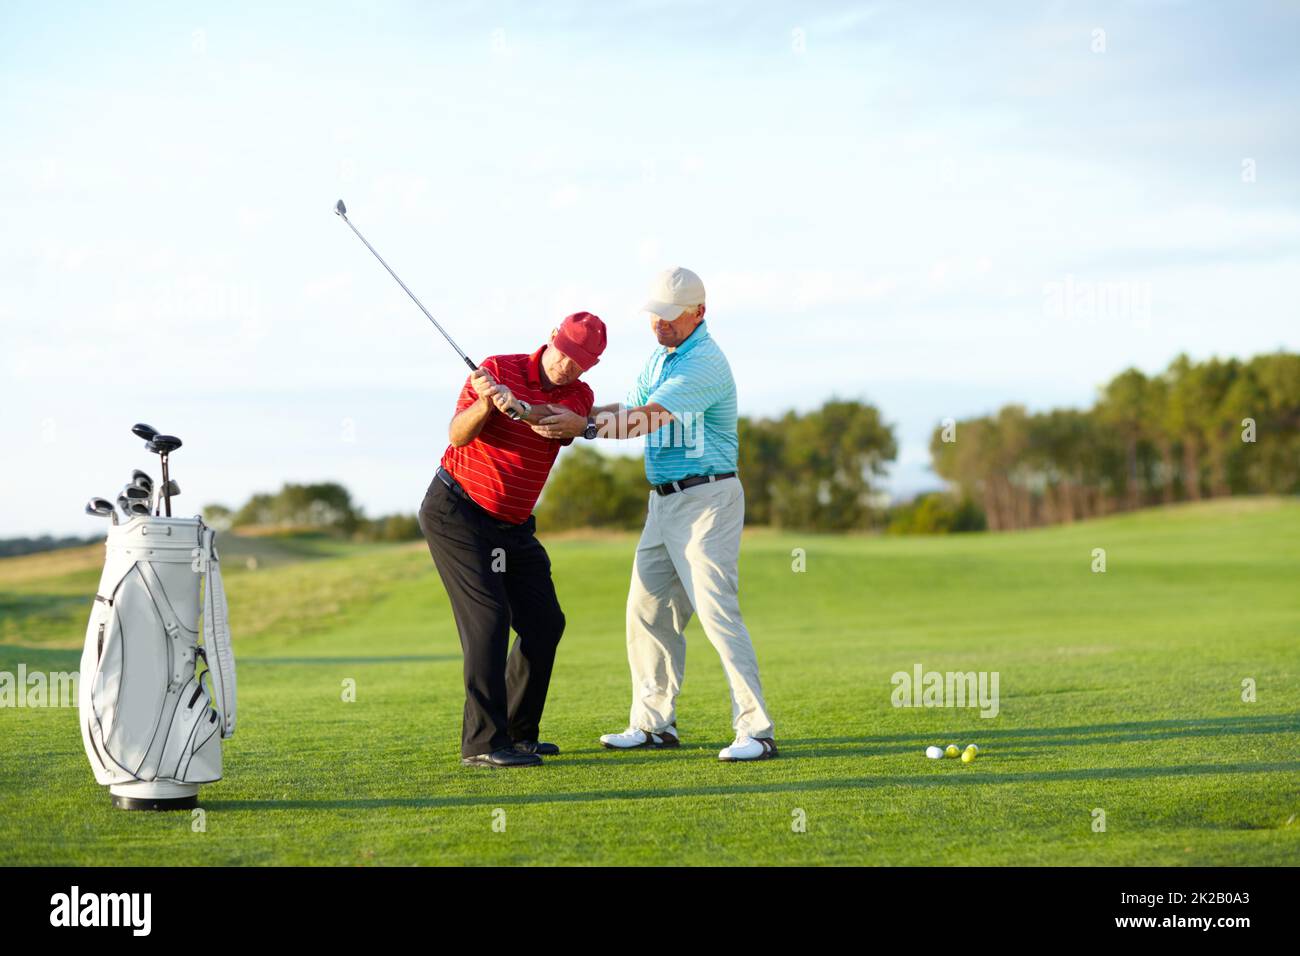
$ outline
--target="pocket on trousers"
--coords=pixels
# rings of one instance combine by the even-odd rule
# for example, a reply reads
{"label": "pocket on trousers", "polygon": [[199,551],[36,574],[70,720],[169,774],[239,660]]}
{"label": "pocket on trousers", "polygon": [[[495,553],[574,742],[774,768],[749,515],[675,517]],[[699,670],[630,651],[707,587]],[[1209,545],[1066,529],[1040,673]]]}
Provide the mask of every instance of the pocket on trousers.
{"label": "pocket on trousers", "polygon": [[423,514],[437,518],[443,518],[451,514],[455,509],[457,500],[450,490],[439,478],[435,477],[427,492],[420,509]]}
{"label": "pocket on trousers", "polygon": [[457,508],[460,500],[444,484],[440,498],[437,502],[436,507],[437,512],[441,517],[446,517],[452,514]]}

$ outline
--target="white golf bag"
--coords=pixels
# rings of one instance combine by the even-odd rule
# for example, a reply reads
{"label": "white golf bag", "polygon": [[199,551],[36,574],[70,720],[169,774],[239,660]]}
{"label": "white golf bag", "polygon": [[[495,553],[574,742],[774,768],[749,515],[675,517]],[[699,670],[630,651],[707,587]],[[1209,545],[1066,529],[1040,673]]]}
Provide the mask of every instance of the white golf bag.
{"label": "white golf bag", "polygon": [[[80,671],[79,715],[84,745],[98,783],[109,786],[115,806],[128,809],[176,809],[196,806],[199,784],[217,781],[222,777],[221,739],[233,736],[236,713],[236,678],[215,534],[200,518],[137,516],[109,530],[106,559],[87,630]],[[207,667],[196,676],[196,661],[203,660]]]}

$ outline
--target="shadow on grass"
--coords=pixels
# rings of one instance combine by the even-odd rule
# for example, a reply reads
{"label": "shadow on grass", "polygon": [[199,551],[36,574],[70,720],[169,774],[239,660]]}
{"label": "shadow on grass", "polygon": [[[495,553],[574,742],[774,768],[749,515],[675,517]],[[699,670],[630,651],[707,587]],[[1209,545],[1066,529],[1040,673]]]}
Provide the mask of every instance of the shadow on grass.
{"label": "shadow on grass", "polygon": [[[941,738],[936,734],[911,734],[866,737],[776,738],[783,755],[801,759],[843,758],[849,756],[876,756],[922,752],[929,744],[974,740],[986,751],[1002,756],[1038,755],[1062,747],[1095,746],[1201,737],[1293,733],[1300,732],[1300,715],[1261,715],[1252,717],[1208,718],[1193,720],[1169,720],[1099,725],[994,730],[956,731]],[[565,765],[592,764],[613,758],[621,763],[638,764],[666,758],[663,751],[636,750],[614,754],[598,746],[565,750]],[[684,743],[681,749],[667,753],[715,752],[729,744],[731,740]]]}
{"label": "shadow on grass", "polygon": [[317,657],[257,657],[249,656],[239,657],[237,663],[241,668],[247,665],[334,665],[379,664],[418,662],[433,662],[462,661],[461,655],[393,655],[387,656]]}
{"label": "shadow on grass", "polygon": [[[921,776],[885,775],[827,780],[794,781],[688,787],[564,793],[509,794],[511,804],[585,803],[624,800],[646,800],[808,792],[832,790],[862,790],[899,786],[919,788],[1130,780],[1283,772],[1300,773],[1300,761],[1266,763],[1208,764],[1155,767],[1118,767],[1022,773],[976,773]],[[327,800],[205,800],[202,805],[209,810],[368,810],[392,808],[429,809],[501,805],[502,795],[498,792],[491,794],[418,798],[370,798]],[[472,772],[490,775],[495,771],[477,770]]]}
{"label": "shadow on grass", "polygon": [[[1295,733],[1300,731],[1300,715],[1263,715],[1255,718],[1227,718],[1198,721],[1158,721],[1146,723],[1081,727],[1038,728],[1021,731],[979,732],[971,735],[953,734],[952,739],[968,740],[973,736],[982,747],[985,761],[992,754],[1000,758],[1040,756],[1066,746],[1106,745],[1177,738]],[[897,754],[920,754],[926,746],[950,739],[919,735],[898,735],[891,737],[777,738],[782,756],[798,760],[885,756]],[[671,759],[670,754],[688,755],[695,760],[700,753],[717,752],[731,740],[691,743],[678,750],[662,751],[639,749],[623,752],[612,752],[601,747],[566,749],[562,758],[565,765],[594,765],[614,759],[620,764],[640,764]],[[1150,728],[1143,732],[1122,729],[1137,726]]]}
{"label": "shadow on grass", "polygon": [[[802,738],[777,738],[781,746],[854,745],[865,747],[870,754],[897,753],[923,749],[931,744],[950,742],[949,738],[974,738],[983,746],[987,744],[1002,753],[1016,753],[1018,744],[1030,745],[1036,753],[1046,747],[1085,746],[1179,739],[1183,738],[1300,732],[1300,714],[1268,714],[1248,717],[1227,717],[1032,728],[982,729],[935,732],[930,734],[914,733],[885,736]],[[843,756],[841,749],[820,756]]]}

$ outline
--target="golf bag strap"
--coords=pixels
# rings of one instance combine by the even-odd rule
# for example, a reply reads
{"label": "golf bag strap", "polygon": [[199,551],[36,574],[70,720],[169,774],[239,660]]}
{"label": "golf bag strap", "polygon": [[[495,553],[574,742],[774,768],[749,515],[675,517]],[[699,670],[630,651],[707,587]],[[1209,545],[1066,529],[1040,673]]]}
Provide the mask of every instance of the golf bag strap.
{"label": "golf bag strap", "polygon": [[236,688],[235,665],[229,627],[227,601],[221,576],[218,556],[214,545],[215,531],[204,526],[201,531],[201,550],[204,561],[203,636],[204,654],[212,684],[214,705],[218,714],[223,738],[230,738],[234,733],[236,717]]}

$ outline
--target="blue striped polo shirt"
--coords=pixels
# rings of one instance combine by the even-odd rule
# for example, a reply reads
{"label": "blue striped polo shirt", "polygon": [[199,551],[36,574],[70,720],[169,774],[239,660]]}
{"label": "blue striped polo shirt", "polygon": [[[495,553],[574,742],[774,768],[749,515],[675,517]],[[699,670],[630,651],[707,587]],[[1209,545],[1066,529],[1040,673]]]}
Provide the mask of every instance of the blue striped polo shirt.
{"label": "blue striped polo shirt", "polygon": [[648,360],[628,398],[629,408],[656,403],[674,415],[671,424],[645,436],[645,465],[647,477],[652,484],[662,484],[690,476],[736,472],[738,447],[736,388],[728,361],[709,333],[703,321],[685,341],[675,348],[657,347]]}

